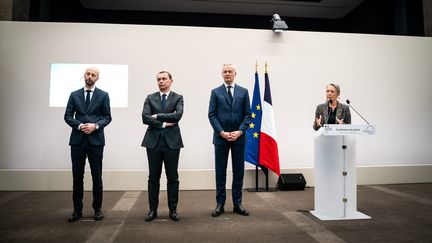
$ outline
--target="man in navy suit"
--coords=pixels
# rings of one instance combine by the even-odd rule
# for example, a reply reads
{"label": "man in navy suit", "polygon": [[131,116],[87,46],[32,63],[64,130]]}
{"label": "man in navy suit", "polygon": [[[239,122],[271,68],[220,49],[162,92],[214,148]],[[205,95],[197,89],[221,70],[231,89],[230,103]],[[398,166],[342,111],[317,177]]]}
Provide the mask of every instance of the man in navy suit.
{"label": "man in navy suit", "polygon": [[82,217],[83,202],[83,181],[86,158],[88,158],[91,170],[93,185],[93,201],[92,206],[95,212],[94,219],[99,220],[103,219],[102,206],[103,189],[102,178],[102,161],[105,142],[104,133],[104,129],[111,121],[110,100],[107,92],[101,90],[95,87],[95,83],[99,78],[99,72],[97,68],[93,67],[88,67],[84,73],[85,87],[71,93],[69,98],[64,116],[64,120],[72,129],[69,145],[71,146],[72,172],[73,176],[73,197],[74,213],[68,218],[69,222],[73,222]]}
{"label": "man in navy suit", "polygon": [[159,91],[152,94],[148,95],[144,103],[142,114],[142,120],[144,124],[148,125],[142,144],[146,149],[147,153],[149,168],[148,191],[149,211],[145,219],[148,222],[156,218],[159,201],[158,199],[160,186],[160,180],[162,169],[164,163],[167,180],[167,187],[169,216],[173,221],[178,221],[179,217],[177,211],[179,185],[178,174],[178,165],[180,150],[183,146],[180,130],[178,123],[183,115],[183,96],[171,91],[171,85],[173,81],[171,74],[166,71],[162,71],[157,74],[156,78],[159,89]]}
{"label": "man in navy suit", "polygon": [[235,83],[236,70],[233,64],[224,64],[222,68],[222,76],[224,80],[224,84],[212,90],[209,105],[208,116],[210,123],[213,128],[213,142],[215,150],[216,193],[217,207],[212,211],[212,216],[216,217],[224,213],[224,206],[226,198],[226,174],[229,151],[231,150],[233,180],[232,187],[233,211],[244,216],[248,216],[249,212],[242,206],[242,192],[244,172],[245,134],[250,122],[250,102],[248,90]]}

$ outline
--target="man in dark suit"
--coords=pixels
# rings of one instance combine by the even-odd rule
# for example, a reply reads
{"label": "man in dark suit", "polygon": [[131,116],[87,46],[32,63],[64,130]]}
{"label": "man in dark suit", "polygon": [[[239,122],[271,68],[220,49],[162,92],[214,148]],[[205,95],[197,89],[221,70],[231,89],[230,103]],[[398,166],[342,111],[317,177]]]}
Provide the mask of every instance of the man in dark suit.
{"label": "man in dark suit", "polygon": [[164,162],[167,181],[167,190],[168,198],[169,216],[173,221],[178,221],[179,217],[177,211],[179,185],[178,174],[178,165],[180,150],[183,146],[183,144],[178,123],[183,115],[183,96],[171,91],[172,77],[170,73],[166,71],[160,71],[156,77],[159,91],[152,94],[148,95],[144,103],[142,115],[142,122],[148,126],[141,146],[146,147],[149,167],[148,191],[149,211],[145,219],[148,222],[156,218],[159,201],[158,199],[160,186],[160,178],[162,170],[162,165]]}
{"label": "man in dark suit", "polygon": [[250,103],[248,90],[234,83],[236,72],[234,65],[230,64],[224,64],[222,68],[222,76],[224,80],[224,84],[212,90],[210,100],[208,115],[210,123],[213,128],[213,142],[215,150],[216,192],[216,197],[217,205],[212,214],[213,218],[224,213],[224,206],[226,198],[226,175],[228,155],[231,149],[233,179],[232,188],[233,211],[247,217],[249,213],[242,205],[242,192],[244,172],[245,134],[250,122]]}
{"label": "man in dark suit", "polygon": [[102,208],[103,187],[102,180],[102,165],[103,151],[105,143],[104,133],[104,129],[111,121],[110,100],[108,94],[104,91],[95,87],[95,83],[99,78],[99,72],[97,68],[90,67],[84,72],[85,87],[71,93],[69,98],[64,116],[64,120],[72,129],[70,139],[73,180],[73,197],[74,213],[68,218],[69,222],[73,222],[82,217],[83,201],[83,181],[86,158],[88,158],[91,170],[93,185],[93,198],[94,220],[101,220],[103,217]]}

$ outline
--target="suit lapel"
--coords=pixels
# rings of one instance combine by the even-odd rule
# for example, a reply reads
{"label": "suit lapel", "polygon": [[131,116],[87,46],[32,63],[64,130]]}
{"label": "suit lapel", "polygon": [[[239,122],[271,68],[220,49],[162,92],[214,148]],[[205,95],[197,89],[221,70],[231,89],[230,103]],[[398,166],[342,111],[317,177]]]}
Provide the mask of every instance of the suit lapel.
{"label": "suit lapel", "polygon": [[155,110],[154,112],[157,113],[162,113],[162,104],[161,97],[159,92],[155,92],[157,93],[154,93],[153,98],[156,105]]}
{"label": "suit lapel", "polygon": [[240,91],[237,84],[234,86],[234,90],[233,101],[232,107],[235,107],[236,103],[240,100],[240,95],[241,97]]}
{"label": "suit lapel", "polygon": [[167,96],[166,105],[166,109],[165,113],[169,113],[168,110],[169,106],[172,101],[173,97],[173,93],[172,90],[169,94],[168,98]]}
{"label": "suit lapel", "polygon": [[336,108],[336,118],[340,118],[341,117],[342,109],[342,108],[339,102],[338,103],[338,104]]}
{"label": "suit lapel", "polygon": [[324,123],[327,124],[328,122],[329,115],[328,117],[328,115],[329,107],[327,103],[324,105],[324,113],[323,111],[324,117]]}
{"label": "suit lapel", "polygon": [[80,91],[79,94],[79,99],[83,108],[84,111],[86,111],[85,100],[85,93],[84,88],[79,90]]}

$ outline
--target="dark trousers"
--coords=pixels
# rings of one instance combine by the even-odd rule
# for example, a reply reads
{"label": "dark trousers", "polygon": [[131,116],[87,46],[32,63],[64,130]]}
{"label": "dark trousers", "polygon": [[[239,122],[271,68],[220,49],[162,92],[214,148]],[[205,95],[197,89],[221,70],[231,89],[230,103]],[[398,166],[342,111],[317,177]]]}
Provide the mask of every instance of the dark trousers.
{"label": "dark trousers", "polygon": [[217,204],[224,205],[226,200],[226,175],[228,159],[229,152],[231,149],[232,167],[233,178],[232,185],[232,194],[233,204],[236,205],[241,204],[242,200],[242,192],[244,172],[244,160],[245,144],[240,144],[230,143],[226,145],[215,145],[215,157],[216,179],[216,198]]}
{"label": "dark trousers", "polygon": [[157,210],[159,202],[160,179],[162,170],[162,166],[164,163],[167,180],[167,184],[168,206],[170,211],[174,211],[177,209],[178,199],[179,184],[178,175],[178,165],[180,149],[170,150],[166,143],[165,137],[160,137],[158,143],[156,147],[152,149],[147,148],[147,154],[149,166],[148,193],[149,204],[150,210]]}
{"label": "dark trousers", "polygon": [[73,197],[74,211],[82,211],[83,207],[84,174],[86,159],[87,157],[89,162],[91,170],[93,186],[93,201],[92,205],[94,210],[100,210],[102,205],[103,192],[102,175],[102,163],[104,146],[94,146],[89,143],[86,137],[81,145],[75,145],[71,146],[72,171],[73,177]]}

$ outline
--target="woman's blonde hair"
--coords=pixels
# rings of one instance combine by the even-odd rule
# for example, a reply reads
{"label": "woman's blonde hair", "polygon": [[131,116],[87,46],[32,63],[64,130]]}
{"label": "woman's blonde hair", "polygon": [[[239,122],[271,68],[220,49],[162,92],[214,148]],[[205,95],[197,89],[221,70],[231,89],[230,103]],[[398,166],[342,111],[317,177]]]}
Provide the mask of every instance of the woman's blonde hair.
{"label": "woman's blonde hair", "polygon": [[340,95],[340,86],[336,84],[332,83],[330,83],[325,87],[331,86],[335,88],[338,96]]}

